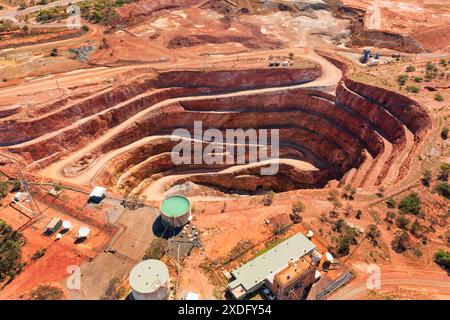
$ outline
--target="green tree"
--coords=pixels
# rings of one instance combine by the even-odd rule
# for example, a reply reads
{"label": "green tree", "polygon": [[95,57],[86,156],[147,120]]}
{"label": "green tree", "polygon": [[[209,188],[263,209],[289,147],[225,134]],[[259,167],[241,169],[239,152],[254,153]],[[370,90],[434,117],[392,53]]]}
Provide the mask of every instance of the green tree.
{"label": "green tree", "polygon": [[399,208],[402,212],[407,213],[413,214],[414,215],[418,215],[420,212],[421,208],[420,203],[420,199],[417,193],[413,192],[401,200],[399,204]]}
{"label": "green tree", "polygon": [[416,86],[412,85],[407,87],[407,91],[414,93],[418,93],[420,92],[420,88]]}
{"label": "green tree", "polygon": [[338,190],[334,189],[333,189],[329,191],[329,195],[328,200],[333,204],[335,208],[339,208],[343,206],[339,200],[339,194]]}
{"label": "green tree", "polygon": [[446,181],[447,181],[450,174],[450,164],[448,163],[442,163],[439,169],[439,173],[438,176],[439,180]]}
{"label": "green tree", "polygon": [[7,196],[8,192],[8,187],[6,182],[2,181],[0,181],[0,198],[3,198]]}
{"label": "green tree", "polygon": [[423,172],[422,183],[423,185],[429,187],[432,180],[432,171],[428,169],[427,169]]}
{"label": "green tree", "polygon": [[21,248],[24,243],[24,239],[21,233],[13,230],[12,227],[5,223],[4,221],[0,220],[0,282],[4,280],[7,277],[14,277],[17,273],[21,271],[23,264],[21,261]]}
{"label": "green tree", "polygon": [[406,72],[411,73],[409,72],[414,72],[416,70],[414,66],[413,65],[409,65],[408,67],[407,65]]}
{"label": "green tree", "polygon": [[427,230],[427,228],[419,223],[420,222],[416,219],[412,225],[411,228],[411,232],[416,238],[420,238],[424,236]]}
{"label": "green tree", "polygon": [[274,191],[269,191],[268,193],[264,195],[263,200],[263,202],[262,200],[264,206],[268,206],[272,205],[275,193]]}
{"label": "green tree", "polygon": [[299,223],[302,221],[302,217],[299,215],[305,210],[305,206],[300,200],[292,205],[292,213],[290,216],[290,217],[294,224],[295,223]]}
{"label": "green tree", "polygon": [[346,185],[344,188],[344,192],[342,196],[345,199],[349,200],[353,200],[355,195],[357,191],[355,188],[349,185]]}
{"label": "green tree", "polygon": [[439,102],[445,101],[444,100],[444,98],[441,93],[437,93],[434,98],[434,100],[438,101]]}
{"label": "green tree", "polygon": [[392,209],[396,207],[396,201],[391,197],[387,199],[386,203],[387,207]]}
{"label": "green tree", "polygon": [[393,224],[393,222],[396,217],[395,213],[391,211],[388,211],[386,214],[385,221],[390,224]]}
{"label": "green tree", "polygon": [[408,75],[404,74],[402,74],[398,76],[397,81],[400,85],[403,85],[407,83],[405,82],[407,82],[409,78]]}
{"label": "green tree", "polygon": [[450,252],[441,249],[435,253],[434,258],[435,263],[442,267],[442,268],[449,269],[450,269]]}
{"label": "green tree", "polygon": [[334,224],[333,227],[332,226],[333,231],[340,233],[342,232],[344,226],[346,225],[344,220],[342,219],[337,220]]}
{"label": "green tree", "polygon": [[342,236],[337,238],[336,252],[339,257],[345,256],[349,254],[350,252],[350,242],[349,238],[345,237],[346,236]]}
{"label": "green tree", "polygon": [[448,199],[450,199],[450,185],[446,182],[440,182],[436,187],[436,192],[440,194],[442,196]]}
{"label": "green tree", "polygon": [[399,227],[401,229],[406,230],[408,227],[410,223],[410,220],[403,214],[402,214],[397,217],[396,222],[397,227]]}
{"label": "green tree", "polygon": [[42,249],[41,249],[37,251],[32,255],[31,259],[34,261],[38,260],[39,259],[44,256],[47,250],[48,249],[44,248]]}
{"label": "green tree", "polygon": [[370,224],[369,227],[367,234],[367,238],[373,243],[371,244],[377,245],[378,243],[378,239],[381,235],[381,233],[380,231],[375,224]]}
{"label": "green tree", "polygon": [[391,241],[391,245],[394,251],[398,253],[402,253],[406,251],[409,247],[410,238],[409,234],[405,231],[399,231],[395,236],[392,242]]}
{"label": "green tree", "polygon": [[52,22],[56,20],[63,19],[68,17],[68,13],[66,12],[66,8],[60,7],[49,7],[51,8],[46,8],[39,10],[36,19],[37,22],[44,23]]}
{"label": "green tree", "polygon": [[64,294],[62,290],[60,288],[51,286],[49,285],[41,285],[29,293],[29,300],[61,300],[64,298]]}
{"label": "green tree", "polygon": [[297,202],[292,205],[292,213],[296,214],[300,214],[300,213],[304,212],[305,208],[305,205],[300,201]]}
{"label": "green tree", "polygon": [[448,128],[444,127],[441,132],[441,137],[444,141],[445,140],[448,138],[449,130]]}
{"label": "green tree", "polygon": [[428,62],[426,65],[426,70],[429,71],[435,71],[437,69],[436,65],[432,62]]}

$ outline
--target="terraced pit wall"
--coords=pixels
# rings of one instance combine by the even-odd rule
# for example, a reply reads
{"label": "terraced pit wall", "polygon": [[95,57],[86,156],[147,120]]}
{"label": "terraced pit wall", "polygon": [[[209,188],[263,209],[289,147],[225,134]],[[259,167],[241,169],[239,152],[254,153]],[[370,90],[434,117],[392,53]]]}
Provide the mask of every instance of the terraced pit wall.
{"label": "terraced pit wall", "polygon": [[[212,99],[205,94],[287,85],[311,81],[320,75],[320,68],[307,69],[267,69],[261,70],[164,72],[151,79],[141,80],[94,95],[40,119],[32,120],[38,131],[28,131],[32,125],[17,121],[8,122],[9,130],[15,130],[15,136],[5,129],[0,132],[0,140],[11,145],[1,149],[19,157],[28,164],[38,160],[41,167],[48,165],[88,144],[136,114],[138,117],[107,140],[72,163],[73,167],[87,169],[105,154],[141,141],[146,143],[126,150],[109,160],[96,175],[94,180],[127,193],[139,187],[142,182],[151,183],[167,175],[188,173],[197,170],[199,174],[185,176],[176,182],[188,181],[224,189],[255,191],[261,187],[267,190],[283,191],[301,188],[322,188],[331,180],[344,178],[350,170],[357,170],[356,174],[363,183],[380,184],[393,169],[398,181],[407,173],[410,159],[433,124],[425,108],[407,97],[385,89],[354,81],[346,76],[338,84],[336,96],[310,89],[281,89],[270,92],[253,92]],[[174,142],[167,139],[143,141],[155,135],[170,135],[174,129],[185,128],[192,131],[194,121],[202,121],[205,128],[279,129],[282,158],[297,159],[314,164],[315,170],[300,168],[290,162],[281,163],[278,175],[261,177],[259,164],[231,170],[227,165],[173,165],[170,157]],[[408,154],[399,170],[394,164],[405,150]],[[407,151],[407,130],[415,136],[414,143]],[[60,124],[55,120],[63,115],[69,117]],[[173,98],[198,96],[191,100],[178,100]],[[49,123],[60,128],[52,133],[49,127]],[[393,146],[387,155],[386,143]]]}
{"label": "terraced pit wall", "polygon": [[99,136],[106,131],[124,121],[131,116],[161,101],[179,97],[245,89],[253,89],[276,85],[298,84],[312,81],[321,74],[320,68],[308,68],[306,69],[275,69],[231,71],[191,72],[174,71],[160,74],[155,78],[140,80],[134,83],[127,84],[96,94],[81,101],[64,107],[59,110],[38,119],[26,121],[5,119],[1,124],[0,131],[0,146],[17,145],[6,149],[14,153],[20,154],[23,159],[30,162],[50,157],[43,165],[48,165],[67,153],[75,150],[92,139]]}

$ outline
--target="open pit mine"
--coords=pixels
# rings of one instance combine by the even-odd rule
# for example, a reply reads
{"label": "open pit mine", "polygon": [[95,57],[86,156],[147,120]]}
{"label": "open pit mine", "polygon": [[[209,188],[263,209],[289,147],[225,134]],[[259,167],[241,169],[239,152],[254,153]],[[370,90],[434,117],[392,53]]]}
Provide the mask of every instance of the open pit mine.
{"label": "open pit mine", "polygon": [[[38,3],[0,0],[0,299],[41,300],[83,299],[128,300],[198,300],[449,299],[449,194],[450,156],[448,132],[450,127],[450,44],[446,31],[450,22],[450,1],[397,1],[310,0],[288,1],[216,0],[42,1]],[[375,270],[383,274],[380,287],[365,287]]]}
{"label": "open pit mine", "polygon": [[[351,183],[356,186],[379,185],[384,182],[396,183],[404,177],[415,150],[431,127],[431,118],[420,104],[400,94],[351,80],[344,76],[338,82],[335,96],[327,92],[330,88],[319,83],[324,73],[319,65],[308,69],[259,69],[220,71],[167,71],[152,75],[140,75],[118,86],[84,97],[75,103],[53,102],[51,113],[36,114],[32,119],[20,119],[21,113],[2,118],[0,137],[3,152],[30,169],[36,170],[59,181],[106,186],[124,195],[131,193],[145,193],[149,187],[148,196],[154,197],[176,184],[191,182],[221,189],[254,192],[261,189],[279,192],[307,188],[312,189],[325,187],[332,179],[344,185]],[[258,163],[241,167],[199,164],[175,165],[171,159],[171,151],[177,143],[171,140],[171,132],[179,128],[192,129],[195,121],[201,121],[203,126],[224,130],[228,128],[257,129],[280,129],[280,171],[274,176],[260,176]],[[339,69],[324,59],[327,67],[338,73]],[[154,184],[159,185],[157,189],[151,189]],[[210,142],[202,141],[207,146]]]}

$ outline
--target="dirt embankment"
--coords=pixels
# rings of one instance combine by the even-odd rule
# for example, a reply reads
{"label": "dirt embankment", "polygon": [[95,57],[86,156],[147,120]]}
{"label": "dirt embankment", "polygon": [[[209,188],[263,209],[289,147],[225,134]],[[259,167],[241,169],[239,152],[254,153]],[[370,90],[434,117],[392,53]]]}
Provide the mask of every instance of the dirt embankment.
{"label": "dirt embankment", "polygon": [[425,29],[412,34],[411,36],[417,41],[428,51],[433,52],[439,50],[444,49],[450,45],[450,23],[442,26]]}
{"label": "dirt embankment", "polygon": [[124,5],[116,10],[116,18],[112,21],[112,25],[122,25],[129,26],[134,25],[141,22],[146,18],[164,10],[175,10],[181,8],[195,5],[200,4],[203,0],[155,0],[151,1],[140,1],[133,3]]}
{"label": "dirt embankment", "polygon": [[417,53],[426,51],[422,44],[417,41],[411,36],[407,34],[403,34],[392,32],[385,30],[368,30],[365,25],[364,18],[366,11],[362,9],[349,6],[341,6],[334,12],[340,17],[350,19],[351,21],[350,29],[352,33],[350,44],[354,46],[371,46],[379,48],[385,48],[400,51],[411,53]]}
{"label": "dirt embankment", "polygon": [[77,29],[69,30],[70,29],[57,30],[52,29],[48,30],[43,30],[35,31],[29,34],[18,34],[14,33],[10,35],[1,35],[2,39],[0,46],[0,50],[1,50],[39,44],[59,41],[73,38],[81,36],[83,32]]}
{"label": "dirt embankment", "polygon": [[0,119],[3,118],[9,117],[9,116],[20,113],[22,110],[23,112],[23,107],[20,105],[11,105],[13,106],[8,106],[0,107]]}
{"label": "dirt embankment", "polygon": [[261,40],[254,37],[244,36],[220,36],[218,37],[204,34],[202,35],[178,36],[173,38],[169,42],[167,47],[170,49],[184,48],[198,46],[208,44],[213,44],[238,43],[250,49],[259,49],[263,48],[268,49],[279,49],[283,48],[283,43],[279,41],[265,39],[264,43]]}

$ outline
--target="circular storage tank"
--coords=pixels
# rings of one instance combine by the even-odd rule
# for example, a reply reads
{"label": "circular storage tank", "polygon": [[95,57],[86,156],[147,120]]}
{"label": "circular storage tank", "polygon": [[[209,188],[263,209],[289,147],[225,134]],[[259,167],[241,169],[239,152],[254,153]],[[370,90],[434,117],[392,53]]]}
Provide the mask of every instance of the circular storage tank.
{"label": "circular storage tank", "polygon": [[166,198],[162,203],[160,209],[162,222],[166,225],[173,228],[178,228],[182,227],[188,223],[191,216],[191,208],[190,203],[188,199],[182,196],[177,195]]}
{"label": "circular storage tank", "polygon": [[70,230],[72,228],[72,224],[71,221],[67,220],[65,220],[64,222],[63,220],[62,227],[63,225],[63,230]]}
{"label": "circular storage tank", "polygon": [[77,238],[87,238],[88,234],[89,236],[90,231],[89,227],[85,226],[81,226],[83,227],[80,227],[77,234]]}
{"label": "circular storage tank", "polygon": [[132,270],[129,277],[129,282],[132,289],[132,294],[135,300],[163,300],[167,299],[169,292],[169,272],[167,266],[162,262],[158,260],[145,260],[136,265]]}

